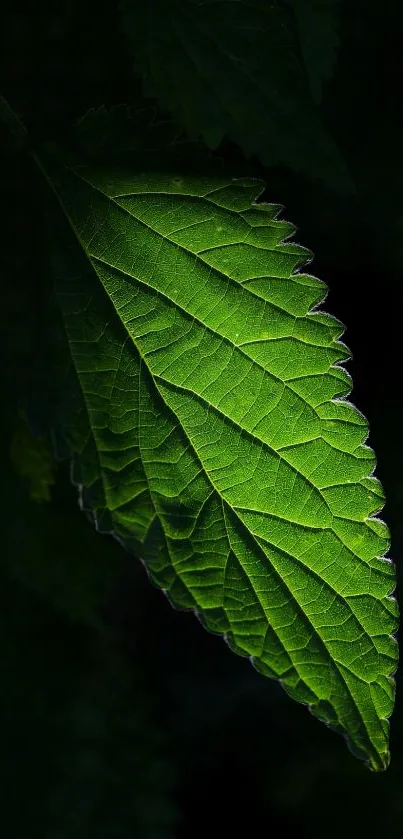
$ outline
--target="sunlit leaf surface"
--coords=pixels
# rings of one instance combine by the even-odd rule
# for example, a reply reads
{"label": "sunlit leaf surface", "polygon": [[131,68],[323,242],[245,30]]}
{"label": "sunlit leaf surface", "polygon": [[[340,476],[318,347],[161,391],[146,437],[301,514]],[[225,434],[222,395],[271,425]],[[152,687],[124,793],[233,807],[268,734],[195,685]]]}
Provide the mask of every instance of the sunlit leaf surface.
{"label": "sunlit leaf surface", "polygon": [[388,721],[393,705],[397,644],[391,635],[397,628],[397,605],[390,595],[394,586],[394,566],[384,556],[389,544],[387,526],[373,515],[384,505],[383,490],[373,474],[374,452],[364,444],[369,430],[365,418],[346,400],[352,380],[341,364],[350,354],[340,339],[342,324],[317,308],[327,292],[323,283],[301,270],[311,253],[290,240],[294,226],[278,218],[279,206],[255,203],[264,186],[260,181],[162,173],[137,174],[55,166],[45,161],[43,165],[68,222],[61,236],[52,236],[53,271],[75,370],[70,388],[64,388],[64,407],[58,434],[73,458],[73,478],[80,486],[81,502],[100,530],[108,530],[143,559],[151,577],[178,607],[194,609],[209,630],[225,635],[230,648],[250,658],[261,673],[280,680],[291,697],[310,706],[312,713],[345,735],[352,750],[376,770],[388,764]]}

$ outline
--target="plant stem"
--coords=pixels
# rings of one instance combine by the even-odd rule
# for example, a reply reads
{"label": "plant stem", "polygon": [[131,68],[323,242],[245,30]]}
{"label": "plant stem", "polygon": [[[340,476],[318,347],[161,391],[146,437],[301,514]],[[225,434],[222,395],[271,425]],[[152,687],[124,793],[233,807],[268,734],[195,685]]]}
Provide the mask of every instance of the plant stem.
{"label": "plant stem", "polygon": [[14,139],[14,147],[17,149],[21,149],[27,144],[28,136],[27,130],[22,122],[4,97],[0,95],[0,120],[9,130]]}

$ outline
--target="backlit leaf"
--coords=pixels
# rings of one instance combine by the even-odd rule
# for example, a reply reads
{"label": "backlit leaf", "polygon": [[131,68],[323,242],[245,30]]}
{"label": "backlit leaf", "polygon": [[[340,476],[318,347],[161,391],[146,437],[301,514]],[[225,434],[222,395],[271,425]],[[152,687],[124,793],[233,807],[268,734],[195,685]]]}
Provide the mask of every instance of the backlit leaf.
{"label": "backlit leaf", "polygon": [[346,400],[352,380],[341,364],[350,354],[341,341],[342,324],[317,308],[326,295],[326,285],[301,269],[312,255],[290,239],[294,226],[278,217],[280,206],[255,202],[264,187],[261,181],[163,171],[132,172],[83,166],[61,167],[46,159],[41,164],[70,225],[51,237],[56,294],[60,303],[75,371],[70,386],[63,389],[64,408],[58,431],[73,459],[73,478],[80,487],[81,502],[100,530],[109,531],[143,560],[153,581],[163,588],[176,606],[195,610],[209,630],[223,634],[232,650],[249,657],[263,674],[280,680],[287,692],[347,738],[352,751],[376,770],[388,764],[388,721],[393,705],[397,644],[392,636],[397,624],[394,566],[384,556],[389,543],[387,527],[374,514],[384,506],[383,490],[374,475],[375,453],[364,444],[369,430],[365,418]]}

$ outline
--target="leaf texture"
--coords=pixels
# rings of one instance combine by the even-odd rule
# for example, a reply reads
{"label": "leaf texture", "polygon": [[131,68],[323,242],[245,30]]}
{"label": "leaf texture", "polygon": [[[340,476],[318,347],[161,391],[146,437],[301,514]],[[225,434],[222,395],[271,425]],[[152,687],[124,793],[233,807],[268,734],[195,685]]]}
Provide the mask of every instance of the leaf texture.
{"label": "leaf texture", "polygon": [[261,181],[161,172],[134,173],[83,166],[58,168],[46,160],[41,163],[71,226],[51,240],[55,281],[75,371],[58,430],[73,458],[73,478],[80,486],[81,502],[100,530],[112,532],[130,550],[141,556],[153,581],[165,590],[174,606],[194,610],[209,630],[223,635],[234,652],[249,656],[260,673],[279,680],[292,698],[307,704],[316,716],[346,736],[351,750],[377,771],[388,764],[388,720],[393,708],[397,617],[394,566],[384,555],[390,542],[386,525],[374,515],[385,503],[381,485],[373,475],[375,456],[366,444],[368,422],[347,400],[352,380],[341,364],[350,354],[340,339],[342,324],[317,308],[327,293],[325,284],[301,270],[312,254],[292,241],[293,225],[278,218],[280,206],[256,202],[264,186]]}
{"label": "leaf texture", "polygon": [[[329,56],[329,37],[323,49],[321,41],[327,23],[317,14],[313,18],[318,27],[312,27],[309,11],[297,10],[298,35],[293,31],[295,22],[285,4],[263,0],[200,0],[181,0],[167,5],[163,0],[150,0],[146,8],[136,0],[121,0],[123,33],[136,62],[136,73],[142,77],[145,97],[156,97],[161,107],[169,110],[192,137],[202,137],[209,148],[216,149],[225,137],[238,144],[247,157],[256,155],[266,167],[283,163],[314,180],[320,180],[339,192],[354,192],[355,188],[339,150],[324,124],[309,89],[309,79],[313,79],[315,90],[323,73],[327,72]],[[314,44],[314,56],[307,66],[308,78],[298,57],[299,51],[310,56]],[[319,58],[326,51],[326,62]]]}

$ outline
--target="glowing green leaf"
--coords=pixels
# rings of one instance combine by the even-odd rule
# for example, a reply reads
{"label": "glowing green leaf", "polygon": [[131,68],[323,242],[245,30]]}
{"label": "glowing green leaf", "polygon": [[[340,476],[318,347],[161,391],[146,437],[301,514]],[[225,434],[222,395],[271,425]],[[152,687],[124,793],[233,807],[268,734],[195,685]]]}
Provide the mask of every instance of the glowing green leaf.
{"label": "glowing green leaf", "polygon": [[64,412],[58,431],[73,456],[73,478],[80,486],[81,501],[101,530],[110,530],[129,549],[141,556],[152,578],[178,607],[195,609],[209,630],[223,634],[232,650],[249,657],[263,674],[280,680],[291,697],[309,705],[315,715],[345,735],[353,752],[378,770],[388,764],[388,719],[393,708],[397,607],[393,598],[394,566],[384,556],[388,546],[388,529],[374,514],[381,509],[385,498],[373,471],[376,458],[366,444],[367,420],[346,400],[352,381],[340,363],[350,356],[340,339],[342,324],[317,308],[326,295],[325,285],[301,270],[311,253],[290,240],[294,227],[278,218],[279,206],[255,203],[264,186],[260,181],[168,172],[127,173],[120,170],[98,171],[90,167],[62,168],[45,161],[44,168],[70,224],[53,244],[56,287],[76,373],[64,391]]}

